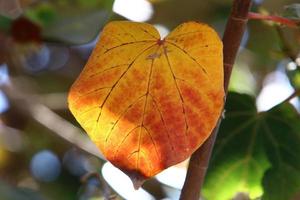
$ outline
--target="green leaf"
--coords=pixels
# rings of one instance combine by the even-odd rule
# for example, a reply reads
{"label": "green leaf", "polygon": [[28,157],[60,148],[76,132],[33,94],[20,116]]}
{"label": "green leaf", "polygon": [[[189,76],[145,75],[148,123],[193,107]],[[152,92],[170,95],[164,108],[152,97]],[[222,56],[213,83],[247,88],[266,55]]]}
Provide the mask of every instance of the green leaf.
{"label": "green leaf", "polygon": [[287,74],[290,82],[293,87],[297,89],[300,89],[300,67],[298,67],[294,70],[287,70]]}
{"label": "green leaf", "polygon": [[55,0],[48,2],[42,2],[35,5],[26,10],[25,15],[32,20],[40,24],[43,28],[42,33],[46,41],[61,42],[69,44],[84,44],[91,41],[95,39],[102,27],[106,22],[109,18],[112,12],[112,5],[113,1],[109,0],[94,0],[90,1],[76,0],[77,1],[69,0]]}
{"label": "green leaf", "polygon": [[223,200],[232,198],[238,192],[244,192],[249,193],[251,197],[257,197],[261,195],[263,191],[260,183],[266,169],[269,168],[269,163],[263,149],[263,136],[261,133],[262,130],[257,122],[261,116],[257,114],[254,99],[247,95],[242,95],[235,93],[230,93],[227,99],[225,118],[222,122],[217,139],[206,179],[204,194],[209,200]]}
{"label": "green leaf", "polygon": [[282,165],[281,167],[277,168],[272,168],[268,170],[265,174],[263,181],[264,188],[265,192],[262,198],[264,200],[279,200],[290,199],[296,194],[300,192],[299,190],[300,186],[300,175],[299,171],[288,165]]}
{"label": "green leaf", "polygon": [[272,167],[265,174],[263,181],[263,185],[265,189],[262,200],[274,200],[291,199],[296,194],[300,192],[300,121],[300,116],[290,104],[285,103],[270,110],[264,121],[265,136],[266,134],[265,145],[266,153],[272,165]]}
{"label": "green leaf", "polygon": [[[208,171],[203,192],[205,197],[209,200],[223,200],[230,199],[240,192],[248,193],[251,198],[257,198],[264,194],[264,198],[270,200],[269,195],[276,195],[282,197],[281,199],[287,200],[298,191],[300,190],[300,185],[295,184],[295,179],[286,175],[287,169],[293,169],[292,177],[296,177],[300,176],[300,119],[298,114],[292,106],[287,103],[277,106],[266,112],[257,113],[255,103],[255,99],[251,96],[234,93],[230,93],[227,98],[225,118],[222,122],[217,139]],[[278,176],[286,185],[293,184],[294,187],[285,188],[282,190],[278,190],[278,185],[269,183],[274,181],[278,183]]]}

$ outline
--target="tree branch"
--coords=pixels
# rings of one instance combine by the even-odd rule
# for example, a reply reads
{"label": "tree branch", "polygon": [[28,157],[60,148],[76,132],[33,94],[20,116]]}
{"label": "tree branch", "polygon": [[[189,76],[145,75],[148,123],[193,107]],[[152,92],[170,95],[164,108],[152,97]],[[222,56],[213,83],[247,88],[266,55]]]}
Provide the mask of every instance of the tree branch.
{"label": "tree branch", "polygon": [[293,93],[282,102],[281,103],[289,102],[291,100],[299,96],[300,96],[300,89],[296,89]]}
{"label": "tree branch", "polygon": [[288,26],[292,28],[297,28],[299,25],[296,20],[294,20],[278,16],[274,15],[264,15],[259,13],[249,12],[248,17],[249,19],[264,20],[275,22],[284,25]]}
{"label": "tree branch", "polygon": [[[233,66],[240,44],[243,35],[245,30],[248,19],[248,14],[251,6],[252,0],[234,0],[230,16],[228,20],[223,38],[224,72],[224,89],[227,94],[230,77]],[[215,128],[210,136],[200,148],[199,148],[192,154],[189,165],[185,182],[181,193],[180,200],[198,200],[200,195],[201,188],[203,184],[206,172],[215,140],[219,127],[221,119],[220,117]]]}
{"label": "tree branch", "polygon": [[86,135],[77,127],[63,118],[61,117],[46,106],[39,102],[31,96],[24,93],[20,90],[13,86],[13,84],[6,86],[2,86],[1,88],[11,100],[18,102],[16,104],[19,110],[28,113],[36,121],[53,132],[55,134],[69,143],[86,152],[102,159],[105,159],[97,148]]}

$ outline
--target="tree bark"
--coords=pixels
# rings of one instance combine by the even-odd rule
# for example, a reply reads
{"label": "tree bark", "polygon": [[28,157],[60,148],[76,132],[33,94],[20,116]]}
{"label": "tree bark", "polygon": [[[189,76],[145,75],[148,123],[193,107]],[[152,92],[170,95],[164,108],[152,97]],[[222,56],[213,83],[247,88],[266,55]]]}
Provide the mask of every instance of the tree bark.
{"label": "tree bark", "polygon": [[[223,38],[224,74],[224,89],[227,94],[230,77],[233,66],[240,44],[242,38],[245,30],[248,19],[248,14],[251,6],[252,0],[234,0],[231,12],[226,27]],[[185,182],[181,192],[180,200],[199,200],[200,196],[201,189],[204,181],[210,158],[214,144],[222,117],[220,117],[217,124],[209,138],[205,142],[205,143],[192,154],[189,165]]]}

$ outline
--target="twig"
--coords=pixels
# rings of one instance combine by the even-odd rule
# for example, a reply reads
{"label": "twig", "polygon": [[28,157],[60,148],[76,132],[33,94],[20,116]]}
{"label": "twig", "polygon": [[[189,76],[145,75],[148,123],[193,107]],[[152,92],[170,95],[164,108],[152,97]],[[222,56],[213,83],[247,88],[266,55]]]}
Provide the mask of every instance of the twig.
{"label": "twig", "polygon": [[262,20],[266,20],[282,24],[293,28],[297,28],[299,25],[296,20],[294,20],[278,16],[274,15],[264,15],[259,13],[249,12],[248,17],[250,19]]}
{"label": "twig", "polygon": [[290,96],[285,99],[282,103],[288,102],[298,96],[300,96],[300,89],[298,89],[294,91]]}
{"label": "twig", "polygon": [[68,142],[88,153],[98,157],[104,159],[103,155],[100,152],[96,147],[80,129],[61,117],[46,106],[42,104],[38,101],[33,98],[33,97],[26,94],[11,85],[2,88],[8,96],[9,98],[18,102],[23,102],[18,104],[20,110],[24,110],[29,113],[32,118],[50,130],[58,136]]}
{"label": "twig", "polygon": [[[245,30],[248,19],[248,13],[250,9],[252,1],[250,0],[234,0],[231,13],[228,21],[226,27],[223,39],[224,71],[224,89],[227,94],[227,91],[232,69],[235,59],[236,55],[238,51],[241,40]],[[181,194],[180,199],[183,200],[198,200],[200,195],[201,188],[203,184],[206,172],[215,140],[219,127],[221,119],[219,119],[218,123],[210,136],[203,145],[192,154],[189,165],[186,178]]]}

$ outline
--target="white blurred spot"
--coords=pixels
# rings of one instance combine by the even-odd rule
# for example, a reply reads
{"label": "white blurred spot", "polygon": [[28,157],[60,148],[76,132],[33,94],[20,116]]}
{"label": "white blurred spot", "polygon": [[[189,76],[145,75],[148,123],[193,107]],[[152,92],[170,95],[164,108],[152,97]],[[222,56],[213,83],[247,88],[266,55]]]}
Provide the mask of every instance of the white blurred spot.
{"label": "white blurred spot", "polygon": [[130,20],[139,22],[143,22],[149,20],[152,16],[153,12],[153,8],[151,3],[146,0],[115,0],[115,1],[113,5],[113,11],[118,14]]}
{"label": "white blurred spot", "polygon": [[298,59],[297,57],[295,61],[298,66],[300,66],[300,57],[298,57]]}
{"label": "white blurred spot", "polygon": [[9,108],[10,107],[9,102],[6,95],[5,94],[5,93],[0,90],[0,114],[6,112]]}
{"label": "white blurred spot", "polygon": [[159,24],[155,24],[154,26],[158,31],[162,40],[164,38],[169,34],[170,30],[168,28],[163,25]]}
{"label": "white blurred spot", "polygon": [[57,156],[51,151],[47,150],[43,150],[35,154],[32,159],[30,163],[30,167],[33,177],[40,181],[47,182],[51,182],[57,179],[61,171],[61,165],[59,160]]}
{"label": "white blurred spot", "polygon": [[[269,74],[266,78],[264,82],[264,86],[257,98],[256,103],[258,111],[265,111],[270,109],[283,101],[291,95],[294,91],[293,87],[290,84],[288,78],[285,73],[279,71],[275,71],[275,72]],[[297,98],[295,98],[290,102],[298,107],[299,106],[299,102]]]}
{"label": "white blurred spot", "polygon": [[164,184],[172,187],[177,189],[181,189],[183,186],[185,180],[186,174],[186,168],[181,168],[172,166],[158,174],[157,176],[156,174],[156,179],[158,179],[158,181]]}
{"label": "white blurred spot", "polygon": [[130,200],[152,200],[156,199],[147,192],[141,188],[137,190],[135,190],[131,181],[130,178],[121,171],[112,165],[112,164],[108,162],[103,165],[102,172],[104,178],[113,189],[124,198]]}
{"label": "white blurred spot", "polygon": [[292,61],[287,64],[287,69],[291,71],[298,69],[297,68],[297,64],[294,62]]}
{"label": "white blurred spot", "polygon": [[46,45],[42,45],[40,49],[27,56],[24,63],[24,68],[30,72],[38,72],[47,68],[48,64],[50,60],[50,50],[48,46]]}
{"label": "white blurred spot", "polygon": [[9,79],[8,68],[6,64],[2,64],[1,66],[0,64],[0,85],[6,84],[9,83]]}

